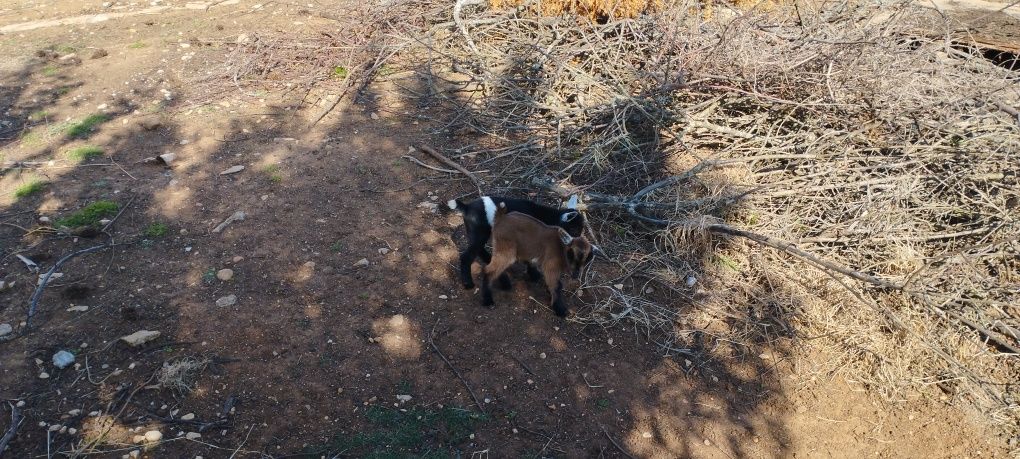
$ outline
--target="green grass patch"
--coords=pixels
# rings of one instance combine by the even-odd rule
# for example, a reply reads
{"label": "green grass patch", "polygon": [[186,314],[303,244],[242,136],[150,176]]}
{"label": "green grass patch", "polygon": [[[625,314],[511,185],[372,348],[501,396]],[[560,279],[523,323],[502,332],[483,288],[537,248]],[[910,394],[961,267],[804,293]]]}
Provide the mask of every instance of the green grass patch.
{"label": "green grass patch", "polygon": [[49,119],[51,115],[48,111],[44,110],[37,110],[29,115],[28,118],[29,121],[37,122]]}
{"label": "green grass patch", "polygon": [[262,172],[268,175],[269,179],[274,183],[281,183],[284,179],[283,175],[280,173],[281,169],[279,165],[275,164],[270,164],[262,168]]}
{"label": "green grass patch", "polygon": [[24,198],[42,192],[46,185],[46,182],[41,180],[33,180],[21,185],[15,189],[14,196],[17,198]]}
{"label": "green grass patch", "polygon": [[349,74],[349,70],[342,66],[336,66],[332,68],[331,73],[332,77],[339,79],[345,79]]}
{"label": "green grass patch", "polygon": [[87,137],[100,125],[110,119],[106,114],[93,114],[78,122],[72,124],[66,129],[66,133],[69,137],[76,138]]}
{"label": "green grass patch", "polygon": [[41,69],[42,75],[50,77],[55,76],[59,73],[59,68],[53,65],[47,65]]}
{"label": "green grass patch", "polygon": [[99,147],[90,145],[86,145],[72,149],[67,152],[67,156],[72,160],[81,162],[90,159],[104,155],[103,149]]}
{"label": "green grass patch", "polygon": [[147,47],[147,43],[146,45],[145,43],[140,41],[135,42],[128,45],[128,48],[133,49],[139,49]]}
{"label": "green grass patch", "polygon": [[56,221],[57,226],[62,226],[72,228],[94,225],[104,218],[116,215],[119,210],[119,204],[111,201],[97,201],[70,215]]}
{"label": "green grass patch", "polygon": [[147,227],[144,232],[144,235],[149,238],[161,238],[167,235],[169,231],[168,226],[162,223],[154,222]]}
{"label": "green grass patch", "polygon": [[33,148],[41,146],[46,143],[46,139],[38,129],[34,129],[27,132],[22,135],[20,141],[22,146],[28,148]]}
{"label": "green grass patch", "polygon": [[467,442],[478,424],[489,419],[484,415],[465,409],[446,407],[437,410],[419,407],[410,408],[405,411],[372,405],[363,413],[370,426],[365,432],[343,433],[335,436],[327,444],[305,450],[310,457],[342,455],[346,457],[375,458],[437,458],[466,457],[465,451],[459,451],[458,446]]}
{"label": "green grass patch", "polygon": [[74,53],[78,50],[74,47],[69,45],[63,44],[65,45],[55,45],[52,49],[57,52],[61,54],[67,54]]}

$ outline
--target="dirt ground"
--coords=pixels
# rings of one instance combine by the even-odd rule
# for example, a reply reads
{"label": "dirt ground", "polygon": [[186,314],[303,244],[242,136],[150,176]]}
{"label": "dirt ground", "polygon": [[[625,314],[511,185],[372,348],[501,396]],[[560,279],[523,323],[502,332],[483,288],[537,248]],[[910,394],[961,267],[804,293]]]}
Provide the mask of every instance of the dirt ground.
{"label": "dirt ground", "polygon": [[[990,434],[982,419],[935,395],[888,403],[859,383],[812,374],[813,363],[825,358],[797,342],[762,345],[760,356],[664,357],[636,330],[587,327],[552,316],[539,287],[518,279],[513,292],[498,294],[495,309],[482,308],[476,293],[462,290],[456,280],[457,245],[463,235],[455,216],[433,212],[430,207],[473,190],[468,181],[423,169],[402,159],[411,144],[426,143],[441,148],[458,144],[429,113],[420,113],[393,89],[397,74],[374,84],[354,105],[309,129],[307,121],[322,109],[302,105],[302,94],[229,90],[210,99],[195,81],[218,68],[241,33],[314,34],[332,24],[314,14],[323,3],[158,1],[141,3],[54,0],[27,2],[3,0],[0,9],[0,160],[9,167],[0,177],[0,279],[15,286],[0,291],[0,322],[21,335],[37,278],[16,255],[25,256],[47,270],[65,254],[112,241],[116,246],[68,261],[49,285],[26,334],[0,343],[1,429],[7,431],[11,406],[25,417],[3,457],[41,457],[91,446],[93,457],[423,457],[1006,457],[1007,442]],[[104,235],[61,236],[36,228],[103,200],[117,202],[120,213]],[[184,380],[193,390],[161,386],[153,376],[167,363],[190,357],[208,362]],[[142,329],[161,332],[157,339],[133,348],[117,339]],[[60,349],[74,353],[76,364],[59,370],[50,359]],[[68,152],[84,146],[98,146],[103,154],[83,160]],[[177,155],[169,167],[142,160],[165,152]],[[216,233],[212,229],[239,210],[247,216]],[[239,164],[244,170],[225,176],[221,172]],[[158,441],[135,441],[159,431]]]}

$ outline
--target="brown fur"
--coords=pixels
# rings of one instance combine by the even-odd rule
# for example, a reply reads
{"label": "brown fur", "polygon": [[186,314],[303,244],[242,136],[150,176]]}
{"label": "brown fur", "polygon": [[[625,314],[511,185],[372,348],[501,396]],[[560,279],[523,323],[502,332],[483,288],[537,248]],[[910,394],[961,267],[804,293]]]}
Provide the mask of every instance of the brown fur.
{"label": "brown fur", "polygon": [[564,244],[563,237],[569,237],[561,228],[547,225],[528,215],[515,212],[508,213],[502,204],[496,214],[492,231],[493,253],[491,261],[484,267],[482,283],[483,305],[492,305],[491,281],[503,275],[506,269],[518,261],[533,262],[541,269],[545,283],[551,295],[550,303],[557,315],[564,317],[567,312],[561,297],[563,274],[569,273],[575,278],[579,277],[580,270],[592,257],[592,245],[583,237],[572,238],[569,244]]}

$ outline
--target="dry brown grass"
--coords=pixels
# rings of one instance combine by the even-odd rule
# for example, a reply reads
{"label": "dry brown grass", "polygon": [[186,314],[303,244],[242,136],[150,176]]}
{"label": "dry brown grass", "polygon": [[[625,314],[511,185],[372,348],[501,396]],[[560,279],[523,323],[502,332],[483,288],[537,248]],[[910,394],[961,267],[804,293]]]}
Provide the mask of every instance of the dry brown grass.
{"label": "dry brown grass", "polygon": [[660,10],[664,5],[664,0],[547,0],[535,2],[523,0],[490,0],[490,5],[496,9],[516,8],[526,4],[529,9],[539,12],[542,16],[561,16],[567,14],[573,14],[591,19],[606,18],[634,18],[641,14]]}

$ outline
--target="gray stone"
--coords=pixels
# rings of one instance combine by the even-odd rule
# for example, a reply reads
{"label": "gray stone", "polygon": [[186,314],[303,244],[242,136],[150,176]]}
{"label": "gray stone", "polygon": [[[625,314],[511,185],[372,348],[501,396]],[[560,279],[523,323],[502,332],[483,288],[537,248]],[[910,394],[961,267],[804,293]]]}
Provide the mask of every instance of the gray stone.
{"label": "gray stone", "polygon": [[139,330],[140,331],[119,338],[134,348],[140,345],[153,340],[159,337],[161,333],[159,331]]}
{"label": "gray stone", "polygon": [[61,369],[65,368],[75,362],[75,355],[65,350],[62,350],[55,353],[52,357],[52,361],[54,366]]}
{"label": "gray stone", "polygon": [[237,303],[237,296],[232,294],[227,296],[222,297],[216,300],[216,305],[220,307],[226,307],[231,306]]}

